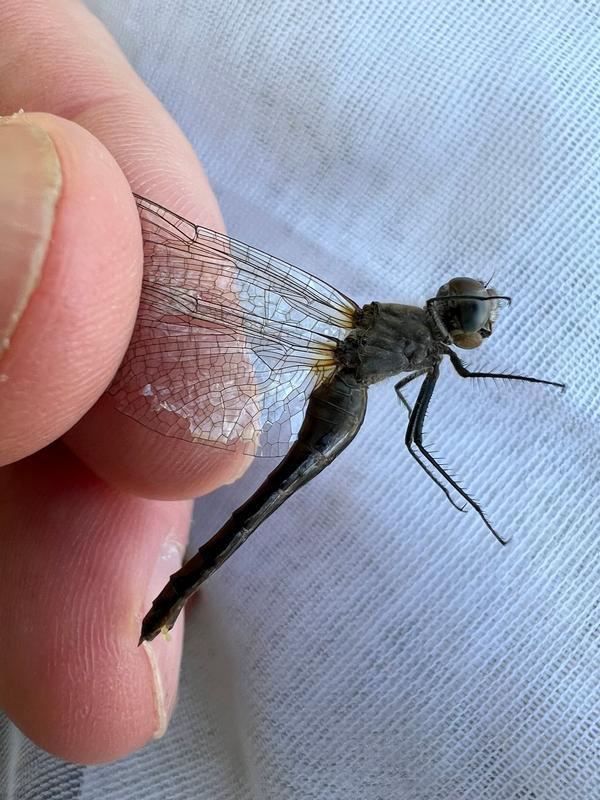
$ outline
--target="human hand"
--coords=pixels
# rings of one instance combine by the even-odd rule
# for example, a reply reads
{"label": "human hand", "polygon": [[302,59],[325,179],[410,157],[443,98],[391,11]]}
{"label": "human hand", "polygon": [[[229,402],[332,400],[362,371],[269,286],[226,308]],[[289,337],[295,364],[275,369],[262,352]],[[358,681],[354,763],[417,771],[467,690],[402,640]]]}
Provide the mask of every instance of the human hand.
{"label": "human hand", "polygon": [[138,78],[103,27],[79,2],[6,0],[0,7],[0,114],[8,115],[0,123],[0,465],[0,580],[0,706],[34,742],[67,760],[94,763],[124,756],[164,730],[174,704],[184,626],[177,624],[169,643],[161,639],[137,649],[140,622],[152,599],[180,564],[190,524],[191,502],[179,499],[202,494],[238,476],[246,462],[230,453],[161,437],[116,412],[104,393],[126,349],[135,317],[141,279],[142,253],[139,220],[129,187],[210,228],[223,228],[217,205],[200,165],[178,127]]}

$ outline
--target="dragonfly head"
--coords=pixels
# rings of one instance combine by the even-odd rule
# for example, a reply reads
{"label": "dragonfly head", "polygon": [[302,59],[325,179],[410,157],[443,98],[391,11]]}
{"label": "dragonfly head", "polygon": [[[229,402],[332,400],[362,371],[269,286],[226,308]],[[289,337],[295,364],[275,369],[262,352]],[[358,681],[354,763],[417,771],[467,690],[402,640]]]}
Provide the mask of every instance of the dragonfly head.
{"label": "dragonfly head", "polygon": [[477,347],[491,335],[502,301],[510,302],[510,298],[498,295],[495,290],[478,280],[465,277],[457,277],[449,281],[439,289],[436,297],[428,300],[426,306],[441,333],[455,345],[464,349],[472,349]]}

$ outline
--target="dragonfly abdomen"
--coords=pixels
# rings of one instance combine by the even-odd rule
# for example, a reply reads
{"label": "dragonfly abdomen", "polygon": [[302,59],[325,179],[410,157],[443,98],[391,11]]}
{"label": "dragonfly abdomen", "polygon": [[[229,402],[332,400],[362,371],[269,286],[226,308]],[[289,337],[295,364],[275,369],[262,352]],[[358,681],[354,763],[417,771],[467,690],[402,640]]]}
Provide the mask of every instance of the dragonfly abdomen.
{"label": "dragonfly abdomen", "polygon": [[168,583],[152,605],[142,624],[142,640],[151,640],[164,628],[171,629],[184,604],[199,587],[254,531],[272,513],[299,488],[325,468],[353,439],[363,422],[367,399],[367,387],[356,379],[351,370],[341,370],[313,391],[297,439],[285,457],[250,498],[236,510],[218,532],[200,548],[196,554],[177,572],[172,575]]}

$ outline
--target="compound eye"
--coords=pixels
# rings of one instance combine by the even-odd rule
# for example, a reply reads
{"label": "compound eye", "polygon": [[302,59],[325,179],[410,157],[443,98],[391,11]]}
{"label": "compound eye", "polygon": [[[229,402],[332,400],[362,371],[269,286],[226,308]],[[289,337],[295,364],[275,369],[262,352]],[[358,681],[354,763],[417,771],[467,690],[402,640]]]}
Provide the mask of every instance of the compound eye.
{"label": "compound eye", "polygon": [[455,311],[457,326],[457,330],[465,334],[473,334],[481,330],[486,326],[489,320],[491,309],[491,304],[489,300],[479,300],[462,298],[455,301]]}
{"label": "compound eye", "polygon": [[470,278],[461,277],[453,279],[439,289],[438,298],[446,300],[441,305],[440,314],[446,329],[456,345],[468,349],[478,347],[484,339],[491,334],[497,304],[495,300],[490,300],[490,294],[494,290],[488,290],[482,282]]}
{"label": "compound eye", "polygon": [[463,349],[473,349],[479,347],[483,340],[481,333],[464,334],[456,332],[452,335],[453,344]]}

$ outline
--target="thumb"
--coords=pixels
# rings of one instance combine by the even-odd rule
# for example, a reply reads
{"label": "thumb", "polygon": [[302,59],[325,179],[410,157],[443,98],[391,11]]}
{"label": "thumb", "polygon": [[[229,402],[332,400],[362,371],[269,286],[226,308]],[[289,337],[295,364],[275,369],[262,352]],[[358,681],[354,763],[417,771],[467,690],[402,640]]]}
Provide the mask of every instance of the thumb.
{"label": "thumb", "polygon": [[50,238],[56,204],[59,196],[62,179],[59,159],[51,139],[41,128],[28,125],[7,123],[0,125],[0,243],[2,250],[2,260],[0,272],[0,357],[8,347],[12,335],[40,278],[42,264]]}
{"label": "thumb", "polygon": [[119,364],[131,334],[139,296],[142,254],[138,216],[126,179],[110,154],[91,134],[75,124],[48,114],[19,114],[0,119],[0,465],[10,463],[40,449],[70,429],[102,394]]}

